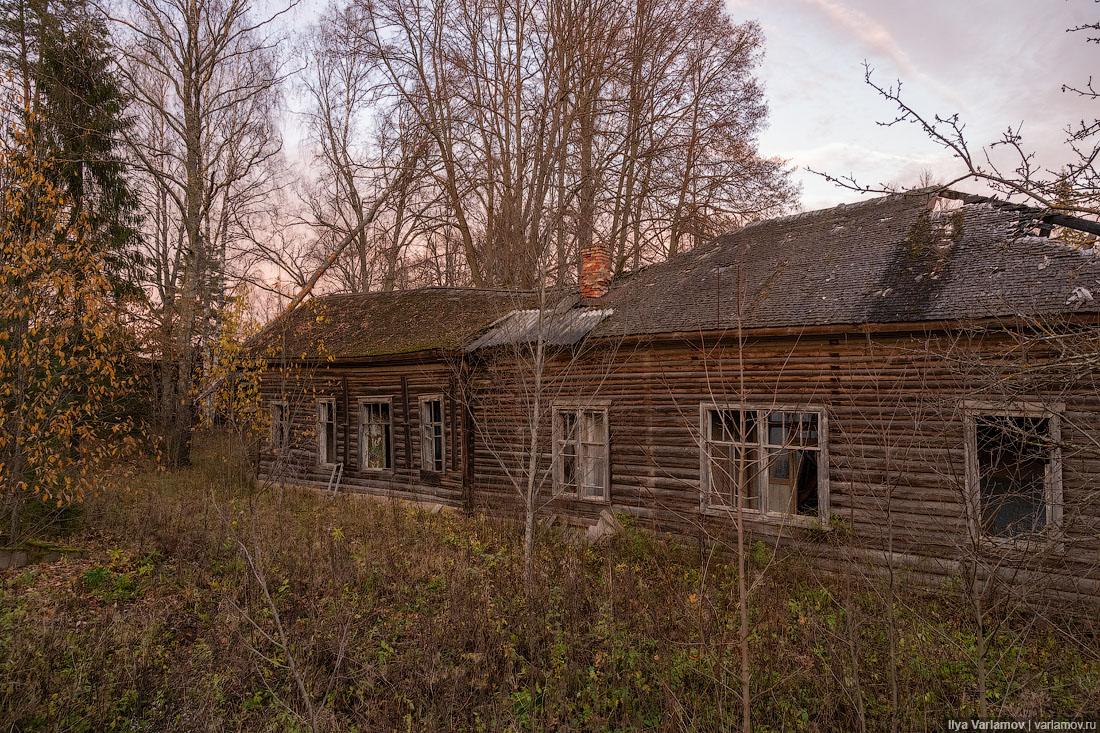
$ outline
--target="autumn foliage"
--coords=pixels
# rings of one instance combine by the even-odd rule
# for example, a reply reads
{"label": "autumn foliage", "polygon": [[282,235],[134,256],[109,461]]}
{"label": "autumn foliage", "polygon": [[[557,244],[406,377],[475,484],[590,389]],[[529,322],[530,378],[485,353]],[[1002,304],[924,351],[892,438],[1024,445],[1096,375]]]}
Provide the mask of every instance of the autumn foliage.
{"label": "autumn foliage", "polygon": [[95,484],[98,469],[135,448],[133,421],[119,410],[120,401],[132,385],[132,371],[126,368],[118,315],[103,255],[91,242],[82,216],[70,216],[72,204],[55,182],[52,161],[39,150],[32,125],[13,130],[0,153],[0,185],[3,209],[0,213],[0,488],[10,504],[10,544],[19,539],[19,508],[28,497],[60,504],[80,500]]}

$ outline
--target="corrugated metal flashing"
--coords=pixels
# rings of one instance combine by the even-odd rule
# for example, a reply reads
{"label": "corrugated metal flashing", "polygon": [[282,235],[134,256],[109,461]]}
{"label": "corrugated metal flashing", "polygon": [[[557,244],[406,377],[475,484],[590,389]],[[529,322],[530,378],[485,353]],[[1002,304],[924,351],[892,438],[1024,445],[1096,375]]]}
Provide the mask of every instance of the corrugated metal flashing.
{"label": "corrugated metal flashing", "polygon": [[495,323],[481,336],[466,347],[466,351],[471,352],[486,348],[537,342],[541,333],[542,341],[547,344],[557,346],[573,345],[581,341],[600,323],[614,313],[611,309],[592,309],[575,308],[563,311],[528,309],[514,310]]}

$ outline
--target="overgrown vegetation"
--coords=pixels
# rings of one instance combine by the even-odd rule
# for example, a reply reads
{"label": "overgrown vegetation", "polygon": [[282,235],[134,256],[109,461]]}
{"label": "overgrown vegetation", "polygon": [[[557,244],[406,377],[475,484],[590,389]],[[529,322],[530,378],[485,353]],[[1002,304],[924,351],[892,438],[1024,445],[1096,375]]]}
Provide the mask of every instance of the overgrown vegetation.
{"label": "overgrown vegetation", "polygon": [[[87,555],[0,573],[0,728],[22,730],[524,730],[731,729],[740,722],[735,563],[708,550],[655,539],[632,525],[603,546],[578,545],[558,530],[539,543],[541,581],[530,599],[524,594],[522,532],[513,524],[361,499],[258,490],[246,464],[222,457],[208,440],[191,470],[142,476],[140,493],[106,491],[73,522],[63,541],[87,548]],[[972,637],[951,594],[913,600],[895,611],[901,697],[896,712],[888,704],[885,612],[876,586],[815,575],[794,557],[774,559],[759,542],[749,554],[752,579],[761,583],[751,597],[753,716],[759,730],[775,730],[942,729],[945,718],[975,715]],[[999,716],[1073,716],[1100,712],[1097,640],[1031,618],[1007,619],[988,653],[1000,662],[990,683],[991,709]]]}

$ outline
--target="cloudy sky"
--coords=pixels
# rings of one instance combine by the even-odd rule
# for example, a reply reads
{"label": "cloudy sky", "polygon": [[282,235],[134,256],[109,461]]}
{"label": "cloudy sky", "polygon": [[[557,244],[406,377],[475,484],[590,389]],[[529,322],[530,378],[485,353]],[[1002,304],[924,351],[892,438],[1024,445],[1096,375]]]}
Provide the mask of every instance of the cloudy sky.
{"label": "cloudy sky", "polygon": [[[1100,4],[1092,0],[725,0],[736,20],[755,19],[763,26],[766,48],[759,76],[764,83],[770,110],[769,127],[760,140],[762,154],[789,159],[802,186],[802,207],[811,210],[861,198],[804,170],[808,167],[840,175],[852,174],[863,184],[913,184],[928,170],[936,180],[949,180],[958,170],[958,164],[910,125],[882,128],[875,122],[892,119],[892,107],[863,82],[863,61],[874,67],[874,79],[887,86],[901,79],[905,98],[926,115],[959,113],[974,148],[995,141],[1007,127],[1021,125],[1025,140],[1045,165],[1058,169],[1066,159],[1063,129],[1074,120],[1097,118],[1100,105],[1061,91],[1062,83],[1083,85],[1094,68],[1100,71],[1100,45],[1087,43],[1084,33],[1067,33],[1066,28],[1100,18]],[[312,22],[327,0],[305,0],[293,14],[299,27]],[[286,129],[291,154],[305,159],[299,119]],[[977,183],[958,187],[983,192]]]}
{"label": "cloudy sky", "polygon": [[784,157],[799,168],[803,208],[810,210],[860,198],[805,171],[805,166],[838,174],[854,174],[862,183],[913,183],[925,169],[944,181],[959,167],[912,126],[879,127],[875,121],[891,119],[892,107],[863,82],[863,60],[872,65],[876,81],[887,85],[901,79],[906,98],[924,113],[960,114],[972,144],[992,143],[1007,126],[1023,124],[1022,133],[1044,163],[1057,169],[1065,158],[1063,130],[1070,121],[1096,117],[1100,103],[1088,103],[1060,90],[1062,83],[1084,84],[1100,58],[1100,46],[1086,43],[1084,34],[1067,34],[1066,28],[1100,17],[1100,7],[1091,0],[728,0],[734,18],[759,20],[766,36],[766,55],[761,71],[770,107],[770,127],[760,140],[763,154]]}

